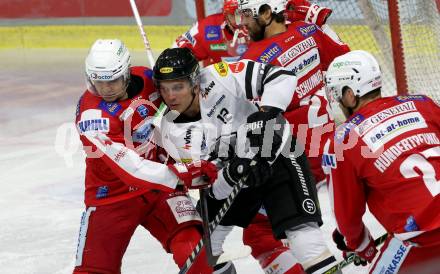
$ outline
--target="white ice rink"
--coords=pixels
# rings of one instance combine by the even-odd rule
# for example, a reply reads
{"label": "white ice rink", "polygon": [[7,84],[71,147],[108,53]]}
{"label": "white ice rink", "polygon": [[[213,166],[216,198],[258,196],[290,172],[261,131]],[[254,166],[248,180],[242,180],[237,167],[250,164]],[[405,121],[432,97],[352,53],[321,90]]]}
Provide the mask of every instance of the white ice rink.
{"label": "white ice rink", "polygon": [[[83,210],[84,168],[84,159],[79,141],[74,138],[73,124],[76,102],[84,89],[83,68],[83,60],[86,54],[85,50],[12,50],[14,51],[0,51],[0,167],[1,171],[0,212],[0,273],[25,274],[71,273],[74,263],[80,219]],[[170,255],[165,253],[158,242],[145,230],[138,229],[131,241],[123,262],[123,273],[177,273],[177,269]],[[334,227],[334,222],[329,211],[327,193],[325,189],[319,192],[325,224],[323,228],[329,245],[341,260],[341,257],[329,238]],[[258,267],[257,262],[251,257],[235,261],[238,273],[263,273]],[[229,236],[225,249],[232,249],[241,245],[241,230],[237,229]],[[366,221],[375,237],[379,236],[384,232],[371,216],[366,216]],[[344,273],[366,273],[365,269],[350,266],[344,269]],[[135,64],[146,64],[146,58],[141,52],[134,55]]]}

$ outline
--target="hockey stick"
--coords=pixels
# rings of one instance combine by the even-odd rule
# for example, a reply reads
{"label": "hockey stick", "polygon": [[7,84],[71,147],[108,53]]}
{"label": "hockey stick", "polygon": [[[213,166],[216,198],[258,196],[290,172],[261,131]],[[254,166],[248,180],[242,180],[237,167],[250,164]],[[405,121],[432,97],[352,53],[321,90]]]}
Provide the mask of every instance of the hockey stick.
{"label": "hockey stick", "polygon": [[[347,258],[341,261],[336,265],[331,268],[322,274],[331,274],[335,273],[348,265],[352,263],[357,255],[355,253],[351,253]],[[388,235],[387,233],[375,239],[374,242],[375,246],[379,246],[380,245],[387,239]]]}
{"label": "hockey stick", "polygon": [[130,3],[135,19],[140,31],[141,36],[142,36],[145,47],[147,54],[148,60],[150,64],[150,67],[153,68],[155,63],[153,56],[151,47],[149,41],[143,28],[143,26],[138,10],[136,5],[135,0],[130,0]]}
{"label": "hockey stick", "polygon": [[[233,188],[231,193],[217,214],[214,219],[209,225],[208,230],[210,234],[219,224],[231,206],[236,197],[243,187],[245,179],[241,179]],[[197,257],[200,253],[204,245],[204,239],[202,238],[192,252],[181,269],[180,268],[179,274],[186,274],[189,269]],[[252,160],[251,165],[257,163]]]}
{"label": "hockey stick", "polygon": [[203,241],[206,251],[207,260],[209,265],[213,266],[215,265],[217,261],[219,256],[215,256],[212,254],[211,237],[211,232],[209,228],[209,219],[207,202],[207,198],[208,192],[207,188],[204,188],[199,190],[200,198],[200,213],[203,223]]}

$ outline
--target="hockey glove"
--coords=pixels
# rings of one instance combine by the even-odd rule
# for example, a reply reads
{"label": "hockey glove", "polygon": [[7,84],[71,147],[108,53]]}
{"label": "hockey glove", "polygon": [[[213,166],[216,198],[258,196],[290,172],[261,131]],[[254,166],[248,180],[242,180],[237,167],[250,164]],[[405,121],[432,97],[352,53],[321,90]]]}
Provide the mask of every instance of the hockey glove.
{"label": "hockey glove", "polygon": [[338,249],[342,251],[344,259],[347,259],[353,252],[355,255],[353,262],[356,266],[360,265],[365,266],[369,263],[371,263],[375,256],[377,252],[376,247],[374,243],[374,240],[368,232],[368,241],[365,247],[364,246],[361,250],[357,249],[351,249],[346,245],[344,237],[336,228],[332,235],[333,240],[336,244]]}
{"label": "hockey glove", "polygon": [[206,187],[212,184],[217,178],[217,170],[216,166],[212,163],[208,161],[201,160],[199,161],[187,164],[185,163],[181,163],[169,164],[168,167],[184,184],[187,188],[192,189],[197,189]]}
{"label": "hockey glove", "polygon": [[288,20],[293,21],[304,21],[307,23],[313,23],[321,27],[325,24],[329,16],[331,15],[332,11],[331,9],[325,7],[321,7],[315,4],[311,4],[308,0],[289,0],[286,6],[285,12]]}
{"label": "hockey glove", "polygon": [[242,179],[244,179],[244,184],[247,186],[259,186],[263,184],[268,180],[271,175],[272,171],[270,165],[265,161],[258,160],[256,161],[251,159],[235,157],[229,162],[223,170],[223,176],[226,182],[231,186],[238,183]]}
{"label": "hockey glove", "polygon": [[260,162],[263,160],[269,162],[273,162],[280,153],[280,151],[283,141],[283,134],[291,134],[289,130],[286,131],[285,125],[287,122],[278,109],[270,111],[258,111],[248,116],[246,126],[247,132],[246,134],[251,146],[255,151],[256,148],[255,154],[259,154]]}

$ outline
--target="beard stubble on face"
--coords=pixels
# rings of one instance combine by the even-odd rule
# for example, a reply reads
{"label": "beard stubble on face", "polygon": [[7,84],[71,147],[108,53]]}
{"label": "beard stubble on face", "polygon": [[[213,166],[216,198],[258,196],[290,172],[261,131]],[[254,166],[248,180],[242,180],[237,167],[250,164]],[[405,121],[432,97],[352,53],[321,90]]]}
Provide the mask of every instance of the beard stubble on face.
{"label": "beard stubble on face", "polygon": [[250,28],[248,28],[249,32],[249,35],[253,41],[260,41],[264,39],[265,29],[266,27],[264,23],[261,23],[259,19],[257,18],[252,19],[254,20],[253,26]]}

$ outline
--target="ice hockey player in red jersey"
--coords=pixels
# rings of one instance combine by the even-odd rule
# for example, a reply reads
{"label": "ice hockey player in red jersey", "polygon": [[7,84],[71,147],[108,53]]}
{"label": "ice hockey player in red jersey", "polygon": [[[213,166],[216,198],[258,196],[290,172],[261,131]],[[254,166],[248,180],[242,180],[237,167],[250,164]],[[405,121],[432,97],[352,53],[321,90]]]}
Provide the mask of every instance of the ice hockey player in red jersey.
{"label": "ice hockey player in red jersey", "polygon": [[243,53],[247,50],[249,39],[246,29],[236,24],[236,12],[238,4],[236,0],[224,0],[223,13],[214,14],[197,21],[188,31],[177,38],[174,47],[185,47],[191,49],[198,60],[204,60],[205,66],[222,61],[237,61]]}
{"label": "ice hockey player in red jersey", "polygon": [[[323,165],[329,176],[330,195],[337,224],[333,237],[339,249],[343,250],[345,255],[353,251],[362,259],[361,263],[373,262],[369,273],[438,273],[440,258],[440,107],[426,96],[420,95],[381,97],[381,73],[377,60],[366,51],[353,51],[335,59],[331,64],[326,75],[326,90],[339,104],[348,120],[336,130],[335,136],[326,143]],[[371,234],[362,219],[367,206],[389,234],[379,256],[373,261],[377,252]]]}
{"label": "ice hockey player in red jersey", "polygon": [[[317,183],[323,181],[325,177],[320,166],[323,140],[330,136],[332,125],[332,118],[328,113],[328,104],[323,87],[323,73],[334,58],[349,51],[348,46],[324,33],[318,25],[301,21],[293,21],[287,25],[284,18],[285,6],[285,0],[272,0],[260,1],[250,0],[238,5],[242,16],[243,24],[248,30],[253,42],[242,57],[244,59],[249,59],[281,66],[291,69],[298,76],[298,84],[294,92],[294,96],[285,116],[294,127],[294,135],[303,141],[308,158]],[[293,16],[293,12],[289,12],[291,19],[296,19],[303,15]],[[320,19],[318,23],[325,23],[325,19]],[[288,3],[296,2],[292,0]]]}
{"label": "ice hockey player in red jersey", "polygon": [[[120,273],[123,255],[136,228],[141,225],[160,241],[164,249],[172,254],[176,263],[181,267],[201,237],[201,221],[184,188],[178,182],[182,180],[189,189],[204,175],[209,175],[210,170],[217,174],[215,166],[208,162],[203,162],[199,165],[184,164],[166,165],[156,162],[156,151],[151,149],[147,159],[143,159],[134,151],[142,145],[148,144],[151,133],[151,119],[161,101],[160,97],[155,91],[152,79],[152,70],[145,67],[130,67],[130,52],[119,39],[105,40],[99,39],[93,45],[86,59],[86,74],[88,88],[79,100],[76,112],[76,123],[86,153],[85,196],[86,211],[82,215],[74,273]],[[212,269],[206,263],[204,252],[189,273],[211,273]]]}
{"label": "ice hockey player in red jersey", "polygon": [[[287,3],[283,0],[272,0],[260,1],[250,0],[248,1],[239,1],[239,11],[241,15],[241,22],[247,29],[253,41],[242,58],[283,66],[295,72],[298,78],[298,85],[293,88],[294,96],[286,112],[285,116],[293,126],[294,135],[303,143],[313,173],[317,183],[322,183],[326,180],[321,167],[322,148],[323,142],[331,133],[334,129],[332,117],[328,113],[328,105],[323,87],[323,73],[334,58],[348,51],[348,46],[341,42],[335,33],[327,26],[328,33],[323,31],[317,24],[324,25],[332,10],[315,5],[311,5],[306,1],[291,0]],[[264,237],[265,241],[260,240],[270,227],[265,216],[259,215],[244,232],[245,243],[253,247],[253,256],[261,261],[276,249],[281,255],[284,248],[287,254],[288,249],[283,247],[280,242],[275,242],[269,237]],[[310,258],[303,258],[300,254],[296,254],[306,269],[312,265]],[[290,21],[285,21],[285,14]]]}

